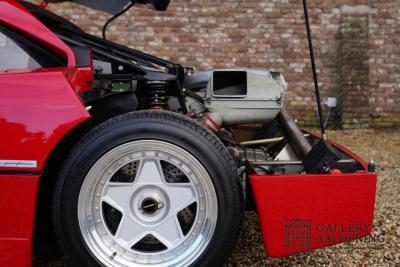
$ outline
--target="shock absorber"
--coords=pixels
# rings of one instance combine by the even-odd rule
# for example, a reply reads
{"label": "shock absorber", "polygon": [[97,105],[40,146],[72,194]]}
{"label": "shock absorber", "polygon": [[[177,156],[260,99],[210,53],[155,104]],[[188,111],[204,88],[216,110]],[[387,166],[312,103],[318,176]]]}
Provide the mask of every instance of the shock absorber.
{"label": "shock absorber", "polygon": [[168,96],[166,92],[166,82],[164,81],[151,81],[147,82],[148,107],[151,109],[166,109],[167,107]]}

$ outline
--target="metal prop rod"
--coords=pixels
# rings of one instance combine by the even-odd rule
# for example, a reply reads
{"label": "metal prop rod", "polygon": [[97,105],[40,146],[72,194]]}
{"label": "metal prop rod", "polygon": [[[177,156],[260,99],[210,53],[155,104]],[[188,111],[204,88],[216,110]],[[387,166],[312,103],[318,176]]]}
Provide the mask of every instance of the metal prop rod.
{"label": "metal prop rod", "polygon": [[[250,161],[248,162],[254,165],[265,165],[276,166],[295,165],[303,165],[303,162],[301,161],[281,161],[274,160],[270,161]],[[353,159],[343,159],[336,162],[339,164],[346,164],[353,163],[356,161]]]}
{"label": "metal prop rod", "polygon": [[323,118],[322,115],[322,108],[319,89],[318,80],[315,61],[313,45],[312,40],[312,36],[308,12],[307,0],[303,0],[304,13],[306,25],[308,42],[310,53],[311,62],[312,66],[312,70],[314,82],[315,92],[317,101],[319,120],[319,122],[321,130],[321,135],[324,140],[326,140],[326,135]]}
{"label": "metal prop rod", "polygon": [[[243,146],[255,145],[262,144],[275,143],[281,141],[285,139],[285,137],[278,137],[274,138],[262,139],[247,141],[241,142],[240,145]],[[309,134],[304,134],[304,137],[308,137],[311,135]]]}

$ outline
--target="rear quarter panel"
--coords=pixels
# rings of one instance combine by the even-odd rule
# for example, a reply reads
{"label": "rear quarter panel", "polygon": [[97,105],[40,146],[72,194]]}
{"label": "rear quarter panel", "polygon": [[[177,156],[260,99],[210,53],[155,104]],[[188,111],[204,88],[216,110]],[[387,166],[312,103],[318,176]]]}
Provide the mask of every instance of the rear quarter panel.
{"label": "rear quarter panel", "polygon": [[[0,73],[0,159],[5,160],[27,160],[36,162],[36,167],[21,168],[17,170],[41,171],[48,156],[54,147],[60,140],[64,136],[72,129],[90,117],[81,101],[72,88],[65,76],[65,69],[61,68],[57,70],[53,69],[28,72],[17,72]],[[0,165],[0,170],[14,170],[15,166]]]}
{"label": "rear quarter panel", "polygon": [[[4,73],[0,73],[0,216],[1,220],[0,227],[0,266],[17,267],[30,266],[32,261],[32,246],[35,210],[39,180],[47,159],[54,148],[61,139],[73,129],[90,117],[65,75],[71,71],[64,69],[55,69],[49,70],[44,69],[35,71],[19,71]],[[29,166],[17,165],[21,162],[35,163]]]}
{"label": "rear quarter panel", "polygon": [[30,70],[0,71],[0,226],[0,266],[15,267],[31,266],[32,260],[32,245],[35,211],[39,181],[47,159],[57,144],[73,129],[90,117],[76,92],[88,90],[89,86],[91,69],[90,68],[84,73],[75,68],[76,60],[73,51],[61,40],[27,10],[16,1],[12,0],[2,0],[0,4],[0,24],[19,33],[41,44],[51,51],[66,59],[67,67],[61,68]]}

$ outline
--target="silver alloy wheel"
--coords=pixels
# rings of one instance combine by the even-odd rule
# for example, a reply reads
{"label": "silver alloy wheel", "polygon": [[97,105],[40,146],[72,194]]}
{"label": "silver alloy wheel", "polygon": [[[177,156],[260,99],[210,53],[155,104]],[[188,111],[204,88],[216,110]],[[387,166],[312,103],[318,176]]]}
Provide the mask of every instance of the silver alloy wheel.
{"label": "silver alloy wheel", "polygon": [[[91,252],[98,260],[107,266],[119,267],[136,266],[188,266],[200,257],[212,239],[217,221],[218,211],[217,196],[211,179],[205,169],[198,160],[185,150],[175,145],[165,142],[153,140],[142,140],[131,142],[118,146],[101,157],[92,167],[85,178],[80,191],[78,202],[78,213],[79,225],[83,239]],[[111,213],[121,215],[113,222],[106,213],[104,207],[111,208]],[[128,180],[119,180],[114,178],[121,173]],[[182,216],[188,220],[180,220]],[[154,249],[153,243],[157,244]]]}

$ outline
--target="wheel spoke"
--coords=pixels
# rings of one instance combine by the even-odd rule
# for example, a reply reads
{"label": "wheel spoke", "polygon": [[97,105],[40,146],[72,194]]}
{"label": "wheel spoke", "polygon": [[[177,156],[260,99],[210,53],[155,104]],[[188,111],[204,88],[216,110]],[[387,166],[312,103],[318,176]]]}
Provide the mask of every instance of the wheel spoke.
{"label": "wheel spoke", "polygon": [[126,207],[128,204],[131,195],[132,189],[132,184],[118,183],[108,183],[105,189],[101,200],[107,203],[113,207],[119,210],[120,212],[125,213]]}
{"label": "wheel spoke", "polygon": [[[167,141],[149,140],[137,140],[126,143],[114,148],[99,158],[90,170],[80,190],[78,206],[78,219],[80,230],[85,243],[92,254],[98,259],[105,260],[112,265],[157,265],[161,266],[186,265],[192,264],[202,255],[214,236],[218,215],[218,206],[217,197],[212,180],[203,165],[188,151]],[[107,259],[111,250],[113,256]]]}
{"label": "wheel spoke", "polygon": [[195,202],[196,202],[196,196],[192,189],[190,184],[171,184],[166,188],[170,199],[173,210],[177,213],[188,206]]}
{"label": "wheel spoke", "polygon": [[159,161],[155,159],[143,159],[140,163],[139,169],[136,180],[136,183],[141,184],[164,184],[165,180],[163,174],[161,165]]}
{"label": "wheel spoke", "polygon": [[138,223],[130,216],[128,215],[124,215],[120,223],[116,232],[115,237],[117,240],[123,243],[125,247],[131,247],[139,241],[147,234],[144,228]]}
{"label": "wheel spoke", "polygon": [[165,220],[162,224],[155,229],[153,231],[153,235],[161,242],[166,246],[169,248],[172,248],[176,246],[176,243],[180,241],[184,236],[180,225],[176,216],[171,216]]}

